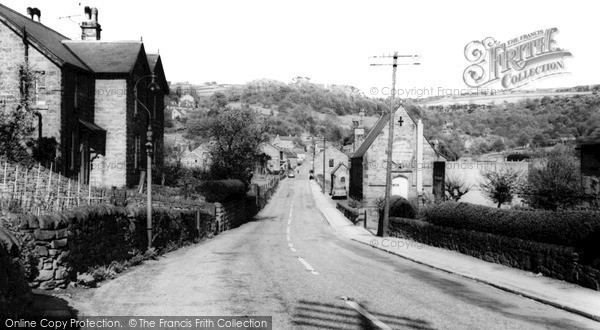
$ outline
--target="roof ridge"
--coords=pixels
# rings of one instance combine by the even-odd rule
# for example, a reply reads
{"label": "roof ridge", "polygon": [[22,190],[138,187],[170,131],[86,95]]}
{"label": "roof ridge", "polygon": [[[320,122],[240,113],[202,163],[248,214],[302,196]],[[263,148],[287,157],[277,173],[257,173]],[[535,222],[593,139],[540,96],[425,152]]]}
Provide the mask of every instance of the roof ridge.
{"label": "roof ridge", "polygon": [[[0,3],[0,7],[3,7],[14,13],[23,17],[28,20],[45,28],[54,32],[65,39],[70,40],[69,38],[65,36],[61,33],[46,25],[40,22],[34,20],[26,16],[15,10]],[[4,17],[14,25],[18,25],[16,23],[11,20],[7,17],[3,15]],[[0,10],[0,14],[1,16],[1,12]]]}

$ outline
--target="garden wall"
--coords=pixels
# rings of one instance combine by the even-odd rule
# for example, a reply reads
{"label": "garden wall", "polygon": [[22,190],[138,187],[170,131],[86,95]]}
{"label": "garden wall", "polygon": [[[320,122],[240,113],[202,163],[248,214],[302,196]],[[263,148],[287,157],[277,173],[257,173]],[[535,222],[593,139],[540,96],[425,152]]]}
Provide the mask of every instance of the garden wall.
{"label": "garden wall", "polygon": [[19,262],[19,250],[16,238],[5,229],[0,228],[0,316],[11,317],[18,316],[25,307],[29,299],[30,290],[26,279]]}
{"label": "garden wall", "polygon": [[[75,208],[67,211],[38,216],[30,214],[8,214],[2,221],[7,220],[18,224],[21,231],[32,235],[35,243],[35,250],[38,257],[38,266],[39,274],[31,284],[42,289],[51,289],[57,287],[65,287],[71,281],[75,280],[78,272],[85,272],[91,267],[128,259],[137,251],[145,251],[147,247],[146,224],[146,208],[130,206],[126,207],[118,207],[106,205],[95,205]],[[213,216],[200,210],[175,210],[164,208],[153,208],[153,247],[160,249],[172,244],[187,242],[209,235],[215,229]]]}
{"label": "garden wall", "polygon": [[438,226],[419,220],[399,218],[390,218],[389,236],[408,238],[429,245],[453,250],[485,260],[528,271],[563,280],[596,290],[600,290],[600,270],[596,269],[589,265],[580,264],[579,256],[575,248],[536,242],[475,231]]}

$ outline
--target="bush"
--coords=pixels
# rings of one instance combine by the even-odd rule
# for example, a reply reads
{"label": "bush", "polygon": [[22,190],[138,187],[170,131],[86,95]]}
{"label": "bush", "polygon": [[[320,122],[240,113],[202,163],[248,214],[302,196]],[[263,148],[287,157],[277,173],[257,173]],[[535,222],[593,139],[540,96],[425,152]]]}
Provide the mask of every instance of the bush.
{"label": "bush", "polygon": [[[390,196],[390,202],[389,217],[397,217],[404,218],[415,219],[416,215],[415,209],[411,203],[406,199],[402,197],[398,196]],[[383,218],[384,208],[383,210],[384,204],[382,201],[379,212],[380,214],[380,218]]]}
{"label": "bush", "polygon": [[425,211],[425,220],[430,223],[441,226],[475,231],[539,242],[574,247],[580,246],[580,242],[586,242],[593,233],[600,231],[600,212],[592,211],[524,211],[508,209],[500,209],[464,203],[446,202],[433,206]]}
{"label": "bush", "polygon": [[197,188],[198,192],[202,194],[208,203],[219,202],[224,202],[244,198],[246,191],[246,186],[241,180],[212,180],[202,182]]}

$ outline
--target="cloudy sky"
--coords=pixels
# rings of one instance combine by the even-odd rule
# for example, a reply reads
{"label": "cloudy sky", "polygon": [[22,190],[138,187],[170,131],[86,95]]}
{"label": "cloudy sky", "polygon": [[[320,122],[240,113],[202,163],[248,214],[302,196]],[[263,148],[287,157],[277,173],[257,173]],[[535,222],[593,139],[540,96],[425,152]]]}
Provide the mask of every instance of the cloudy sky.
{"label": "cloudy sky", "polygon": [[547,78],[529,86],[536,87],[557,87],[599,83],[600,66],[596,57],[600,49],[600,44],[593,39],[598,5],[591,1],[359,1],[232,1],[185,1],[181,0],[159,1],[121,0],[83,1],[1,0],[4,4],[24,14],[28,5],[42,10],[42,22],[73,39],[79,39],[84,5],[98,7],[103,40],[138,40],[142,37],[147,51],[160,51],[169,81],[244,83],[261,77],[288,82],[295,76],[307,76],[317,83],[354,85],[370,96],[372,88],[382,89],[391,85],[391,67],[374,67],[369,56],[393,53],[421,55],[421,66],[398,66],[397,89],[458,89],[467,87],[463,81],[463,72],[470,63],[464,57],[465,46],[472,41],[492,37],[502,42],[539,30],[555,27],[560,31],[555,37],[558,46],[571,52],[573,56],[564,60],[569,74]]}

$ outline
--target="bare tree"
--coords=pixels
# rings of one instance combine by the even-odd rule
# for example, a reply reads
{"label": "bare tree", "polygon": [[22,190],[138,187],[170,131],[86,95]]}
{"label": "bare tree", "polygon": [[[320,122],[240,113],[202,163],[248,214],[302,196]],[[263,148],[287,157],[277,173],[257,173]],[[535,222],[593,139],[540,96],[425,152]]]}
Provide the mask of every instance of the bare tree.
{"label": "bare tree", "polygon": [[471,184],[467,184],[463,178],[456,176],[448,176],[445,181],[445,195],[447,200],[459,201],[461,197],[468,193],[472,189],[473,185]]}

